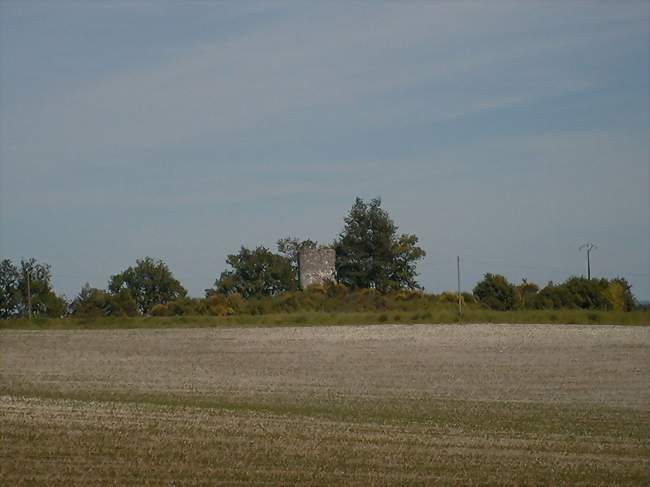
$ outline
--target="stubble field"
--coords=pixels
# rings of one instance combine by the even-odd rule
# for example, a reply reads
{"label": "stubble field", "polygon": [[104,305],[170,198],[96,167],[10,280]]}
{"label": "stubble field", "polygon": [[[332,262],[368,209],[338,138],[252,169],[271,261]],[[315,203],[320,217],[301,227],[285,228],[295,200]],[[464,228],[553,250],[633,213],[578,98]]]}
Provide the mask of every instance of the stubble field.
{"label": "stubble field", "polygon": [[406,485],[647,485],[650,480],[650,327],[555,325],[385,325],[365,326],[140,330],[0,331],[0,484],[80,485],[101,484],[215,484]]}

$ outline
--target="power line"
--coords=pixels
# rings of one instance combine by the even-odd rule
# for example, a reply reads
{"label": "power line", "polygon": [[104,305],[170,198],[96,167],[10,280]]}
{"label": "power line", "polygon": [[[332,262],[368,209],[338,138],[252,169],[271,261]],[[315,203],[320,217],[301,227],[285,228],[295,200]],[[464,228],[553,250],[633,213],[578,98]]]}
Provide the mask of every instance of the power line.
{"label": "power line", "polygon": [[[540,264],[527,264],[508,262],[499,260],[464,257],[464,261],[483,266],[494,266],[495,268],[516,269],[526,269],[542,271],[563,273],[572,272],[572,268]],[[455,268],[454,262],[450,259],[445,261],[435,261],[429,260],[418,264],[418,268],[422,270],[421,275],[429,274],[435,270],[450,269],[453,265]],[[650,272],[630,272],[623,270],[618,270],[614,272],[608,272],[609,275],[615,275],[641,277],[650,276]]]}

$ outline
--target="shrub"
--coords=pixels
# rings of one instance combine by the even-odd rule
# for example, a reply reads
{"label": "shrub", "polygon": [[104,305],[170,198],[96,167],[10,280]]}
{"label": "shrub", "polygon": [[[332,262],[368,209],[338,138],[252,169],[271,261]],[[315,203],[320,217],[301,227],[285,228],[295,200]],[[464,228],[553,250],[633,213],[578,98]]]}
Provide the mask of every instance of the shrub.
{"label": "shrub", "polygon": [[610,280],[607,290],[605,291],[606,299],[611,303],[611,309],[617,310],[630,311],[637,307],[637,303],[635,298],[631,291],[631,286],[625,278],[618,277]]}
{"label": "shrub", "polygon": [[168,314],[168,309],[167,305],[163,304],[157,304],[153,306],[152,307],[150,312],[152,316],[167,316]]}
{"label": "shrub", "polygon": [[477,302],[477,301],[474,295],[470,293],[466,292],[462,292],[461,295],[463,299],[463,303],[466,304],[472,304]]}
{"label": "shrub", "polygon": [[[438,296],[438,300],[440,303],[451,304],[457,304],[458,302],[458,293],[456,293],[449,291],[444,291]],[[461,294],[461,298],[462,300],[462,296]]]}
{"label": "shrub", "polygon": [[481,303],[491,309],[500,310],[509,310],[513,309],[515,302],[515,288],[504,276],[487,273],[482,281],[477,284],[474,289],[474,294]]}
{"label": "shrub", "polygon": [[173,316],[188,316],[205,314],[207,311],[207,307],[204,300],[202,300],[191,298],[181,298],[167,303],[167,314]]}
{"label": "shrub", "polygon": [[619,310],[629,311],[635,308],[636,302],[631,291],[631,287],[623,277],[610,280],[604,279],[589,279],[582,277],[571,277],[563,283],[556,285],[551,282],[532,298],[526,302],[526,306],[541,309],[551,309],[574,308],[586,309]]}
{"label": "shrub", "polygon": [[539,291],[539,286],[534,283],[530,283],[524,279],[520,285],[516,286],[516,307],[520,309],[524,309],[535,302],[536,297]]}

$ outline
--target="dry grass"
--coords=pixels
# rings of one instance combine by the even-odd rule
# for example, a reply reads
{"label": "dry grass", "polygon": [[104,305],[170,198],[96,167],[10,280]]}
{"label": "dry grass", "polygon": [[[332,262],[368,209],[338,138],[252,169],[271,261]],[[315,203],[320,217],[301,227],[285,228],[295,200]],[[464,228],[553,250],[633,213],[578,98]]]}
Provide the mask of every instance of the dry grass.
{"label": "dry grass", "polygon": [[149,484],[182,483],[353,485],[423,484],[487,485],[647,485],[649,479],[650,327],[464,325],[460,326],[385,326],[366,327],[0,332],[0,484]]}

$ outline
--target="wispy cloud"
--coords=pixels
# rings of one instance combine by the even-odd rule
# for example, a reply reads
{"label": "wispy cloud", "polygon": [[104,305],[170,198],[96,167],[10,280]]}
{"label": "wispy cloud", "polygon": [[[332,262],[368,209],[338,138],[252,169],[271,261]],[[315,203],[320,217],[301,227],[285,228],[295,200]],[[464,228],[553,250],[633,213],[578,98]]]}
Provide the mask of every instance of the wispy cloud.
{"label": "wispy cloud", "polygon": [[[550,267],[570,266],[575,239],[600,238],[603,250],[621,243],[620,231],[630,233],[611,261],[624,270],[647,262],[649,124],[647,82],[648,24],[647,3],[567,2],[496,2],[309,3],[299,2],[247,4],[155,2],[95,4],[0,4],[1,42],[0,77],[0,240],[3,255],[46,255],[42,248],[52,249],[56,269],[77,268],[71,274],[98,273],[92,251],[108,256],[102,274],[147,252],[167,259],[184,276],[211,274],[201,261],[222,266],[223,256],[241,244],[272,243],[287,232],[328,241],[338,232],[354,196],[381,196],[402,230],[418,234],[433,263],[460,252],[481,261],[502,253],[524,262],[531,251]],[[423,268],[423,282],[432,289],[442,288],[449,277],[431,266]],[[478,266],[467,270],[468,279],[483,270]],[[47,64],[51,52],[58,54],[57,62]],[[198,293],[212,280],[192,287]]]}
{"label": "wispy cloud", "polygon": [[[391,4],[371,9],[356,6],[345,9],[320,7],[312,14],[302,11],[268,27],[227,41],[205,43],[168,60],[156,67],[116,74],[80,90],[35,107],[23,106],[21,112],[2,117],[6,157],[63,163],[139,151],[149,151],[203,137],[213,137],[220,140],[271,129],[275,123],[290,123],[293,117],[300,119],[328,107],[353,123],[372,125],[404,122],[403,116],[413,116],[422,100],[385,98],[423,86],[442,93],[430,99],[426,112],[435,121],[501,108],[591,87],[595,80],[557,75],[558,66],[549,65],[534,67],[538,58],[564,57],[570,49],[593,47],[593,39],[565,35],[547,39],[521,34],[520,43],[503,42],[498,39],[520,31],[522,24],[530,27],[544,10],[534,6],[526,8],[505,4],[438,3],[434,4]],[[512,83],[503,86],[503,73],[495,79],[498,71],[506,71]],[[359,111],[345,110],[348,105],[361,106]],[[499,25],[499,36],[494,35],[494,26]]]}

